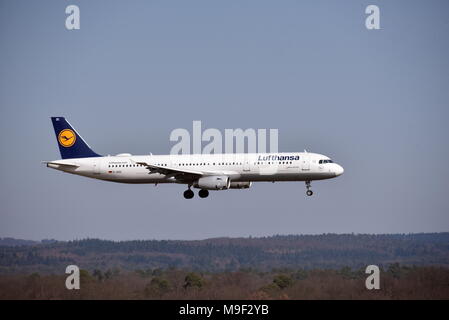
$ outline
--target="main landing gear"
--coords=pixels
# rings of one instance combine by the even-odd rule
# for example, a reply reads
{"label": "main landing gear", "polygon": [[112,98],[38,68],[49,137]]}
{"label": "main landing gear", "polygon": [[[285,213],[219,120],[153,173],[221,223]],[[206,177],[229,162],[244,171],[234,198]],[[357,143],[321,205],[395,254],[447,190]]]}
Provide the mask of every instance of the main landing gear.
{"label": "main landing gear", "polygon": [[310,191],[311,185],[310,181],[305,181],[306,186],[307,190],[306,192],[307,196],[311,196],[313,195],[313,191],[311,189]]}
{"label": "main landing gear", "polygon": [[184,192],[183,194],[185,199],[192,199],[194,197],[194,193],[190,188],[190,187],[189,185],[189,189]]}
{"label": "main landing gear", "polygon": [[[189,189],[184,192],[184,194],[183,194],[185,199],[192,199],[194,197],[194,193],[190,188],[190,186],[189,185]],[[198,193],[199,197],[202,198],[207,198],[209,195],[209,191],[205,189],[201,189]]]}
{"label": "main landing gear", "polygon": [[205,189],[201,189],[198,193],[198,194],[200,198],[204,198],[208,197],[209,193],[209,191]]}

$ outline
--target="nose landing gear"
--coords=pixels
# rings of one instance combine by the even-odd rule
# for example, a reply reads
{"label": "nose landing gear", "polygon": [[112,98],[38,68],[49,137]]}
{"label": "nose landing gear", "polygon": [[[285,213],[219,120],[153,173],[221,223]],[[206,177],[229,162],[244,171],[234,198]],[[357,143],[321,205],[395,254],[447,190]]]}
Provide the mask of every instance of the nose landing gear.
{"label": "nose landing gear", "polygon": [[305,181],[306,186],[307,190],[306,192],[307,196],[311,196],[313,195],[313,191],[311,189],[310,191],[311,185],[310,181]]}

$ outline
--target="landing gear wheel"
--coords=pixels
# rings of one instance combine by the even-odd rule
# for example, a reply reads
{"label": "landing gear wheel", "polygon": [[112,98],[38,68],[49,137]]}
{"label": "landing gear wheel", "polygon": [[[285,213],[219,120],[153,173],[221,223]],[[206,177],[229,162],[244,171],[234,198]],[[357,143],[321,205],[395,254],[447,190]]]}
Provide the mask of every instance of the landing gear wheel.
{"label": "landing gear wheel", "polygon": [[204,198],[208,197],[209,193],[209,191],[205,189],[201,189],[198,193],[198,194],[200,198]]}
{"label": "landing gear wheel", "polygon": [[311,189],[310,191],[311,185],[310,181],[305,181],[306,186],[307,190],[306,192],[307,196],[311,196],[313,195],[313,191]]}
{"label": "landing gear wheel", "polygon": [[194,192],[191,190],[189,189],[187,190],[183,193],[184,197],[184,198],[188,199],[192,199],[194,196]]}

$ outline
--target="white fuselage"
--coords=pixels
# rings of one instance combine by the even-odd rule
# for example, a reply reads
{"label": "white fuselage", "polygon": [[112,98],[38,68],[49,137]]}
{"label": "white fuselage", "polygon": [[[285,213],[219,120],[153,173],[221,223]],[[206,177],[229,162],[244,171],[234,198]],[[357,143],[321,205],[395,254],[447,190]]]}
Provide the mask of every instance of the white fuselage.
{"label": "white fuselage", "polygon": [[232,182],[283,181],[309,181],[333,178],[343,173],[343,168],[335,163],[324,163],[324,160],[331,160],[327,157],[317,153],[300,152],[302,153],[240,154],[204,154],[182,155],[157,155],[135,156],[127,154],[112,156],[68,159],[47,162],[47,166],[62,171],[87,177],[122,183],[186,183],[177,181],[171,174],[163,174],[149,171],[144,165],[138,164],[144,162],[159,167],[207,173],[209,175],[219,175],[228,176]]}

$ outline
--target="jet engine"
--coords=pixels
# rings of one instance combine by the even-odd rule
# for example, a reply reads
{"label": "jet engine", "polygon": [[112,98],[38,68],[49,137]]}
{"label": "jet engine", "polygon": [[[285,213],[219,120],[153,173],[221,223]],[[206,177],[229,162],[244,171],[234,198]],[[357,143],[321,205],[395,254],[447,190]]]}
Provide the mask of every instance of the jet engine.
{"label": "jet engine", "polygon": [[205,177],[199,178],[195,184],[194,183],[194,187],[209,190],[222,190],[227,189],[229,188],[231,183],[229,177],[227,176],[207,176]]}

